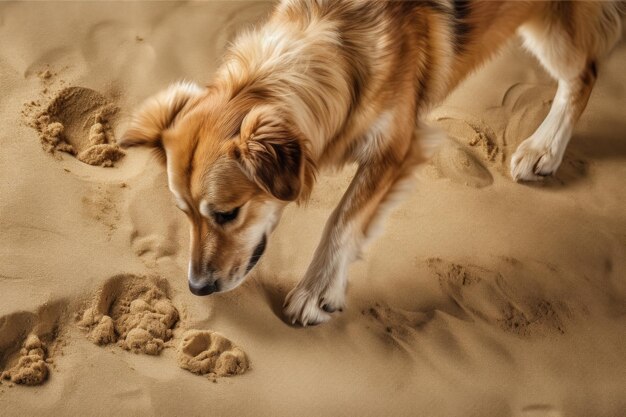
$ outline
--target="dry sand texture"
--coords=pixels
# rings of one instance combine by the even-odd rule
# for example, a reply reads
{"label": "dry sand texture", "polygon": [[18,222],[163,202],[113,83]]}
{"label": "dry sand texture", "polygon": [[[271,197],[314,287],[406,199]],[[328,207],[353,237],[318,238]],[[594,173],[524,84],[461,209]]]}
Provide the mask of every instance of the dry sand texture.
{"label": "dry sand texture", "polygon": [[180,78],[208,81],[229,38],[269,11],[269,3],[239,1],[190,3],[144,2],[0,3],[0,332],[0,416],[162,415],[279,416],[359,415],[364,416],[568,416],[620,417],[626,415],[626,90],[626,44],[622,43],[600,71],[600,79],[556,177],[531,186],[512,183],[505,168],[517,144],[532,132],[546,114],[556,85],[516,43],[465,83],[429,117],[450,135],[431,163],[420,168],[415,189],[388,221],[385,233],[352,268],[347,309],[325,325],[303,329],[286,326],[280,315],[284,295],[304,274],[327,217],[349,181],[350,169],[335,176],[323,175],[307,208],[288,207],[261,261],[246,283],[233,292],[198,299],[187,290],[188,225],[168,194],[165,172],[142,149],[120,154],[115,145],[134,105]]}
{"label": "dry sand texture", "polygon": [[221,335],[215,332],[195,330],[190,330],[185,333],[179,347],[178,356],[178,363],[182,368],[201,375],[207,374],[217,376],[223,376],[240,374],[245,372],[249,367],[247,356],[243,350]]}
{"label": "dry sand texture", "polygon": [[82,314],[78,325],[87,331],[88,339],[98,345],[104,345],[118,341],[119,346],[127,350],[154,355],[158,355],[164,347],[166,342],[172,338],[172,329],[178,320],[178,312],[168,297],[164,288],[165,284],[153,278],[120,275],[111,279],[99,290],[94,298]]}

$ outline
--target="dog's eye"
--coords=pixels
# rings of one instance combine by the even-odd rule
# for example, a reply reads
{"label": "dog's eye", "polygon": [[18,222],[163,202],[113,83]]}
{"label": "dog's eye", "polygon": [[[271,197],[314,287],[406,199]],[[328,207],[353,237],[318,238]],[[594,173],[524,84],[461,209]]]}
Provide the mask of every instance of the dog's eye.
{"label": "dog's eye", "polygon": [[214,219],[217,224],[222,225],[231,221],[235,220],[238,215],[240,207],[239,207],[227,212],[214,212],[213,217],[214,215]]}

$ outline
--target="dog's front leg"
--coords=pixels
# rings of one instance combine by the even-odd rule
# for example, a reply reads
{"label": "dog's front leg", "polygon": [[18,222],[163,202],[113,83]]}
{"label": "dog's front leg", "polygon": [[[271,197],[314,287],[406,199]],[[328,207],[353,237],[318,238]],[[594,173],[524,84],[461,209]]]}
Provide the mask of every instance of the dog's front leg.
{"label": "dog's front leg", "polygon": [[388,201],[393,192],[406,176],[409,168],[408,143],[410,138],[402,145],[405,150],[401,156],[389,154],[381,155],[366,163],[361,163],[349,187],[328,220],[320,243],[316,250],[312,261],[304,277],[288,295],[285,302],[285,314],[292,324],[312,325],[328,320],[331,312],[342,309],[344,305],[347,280],[347,271],[350,263],[358,257],[365,240],[371,236],[374,226],[385,210],[380,207],[384,200]]}

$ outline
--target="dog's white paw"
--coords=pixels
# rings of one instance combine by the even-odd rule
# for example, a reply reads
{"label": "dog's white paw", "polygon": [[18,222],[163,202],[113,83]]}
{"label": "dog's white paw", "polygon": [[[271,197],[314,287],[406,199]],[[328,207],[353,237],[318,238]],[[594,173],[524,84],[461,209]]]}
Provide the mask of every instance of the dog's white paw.
{"label": "dog's white paw", "polygon": [[345,289],[343,285],[338,284],[336,285],[330,285],[320,293],[316,291],[298,285],[287,295],[284,306],[284,313],[288,320],[293,324],[299,323],[303,326],[319,324],[328,321],[331,317],[329,313],[343,309],[345,302]]}
{"label": "dog's white paw", "polygon": [[521,143],[513,155],[511,161],[511,175],[515,181],[536,181],[541,179],[546,176],[554,174],[560,165],[564,154],[545,145],[536,145],[530,138]]}
{"label": "dog's white paw", "polygon": [[303,326],[318,324],[330,320],[330,315],[321,308],[320,303],[319,295],[307,289],[297,286],[287,295],[284,306],[284,314],[291,324],[299,323]]}
{"label": "dog's white paw", "polygon": [[342,311],[345,306],[346,282],[345,280],[337,279],[331,282],[321,294],[319,304],[322,309],[328,313],[332,313],[336,311]]}

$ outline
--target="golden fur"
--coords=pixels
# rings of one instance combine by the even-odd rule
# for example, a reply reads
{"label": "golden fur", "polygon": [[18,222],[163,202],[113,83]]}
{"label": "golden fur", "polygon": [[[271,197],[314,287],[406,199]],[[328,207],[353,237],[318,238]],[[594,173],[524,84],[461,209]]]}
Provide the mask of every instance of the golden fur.
{"label": "golden fur", "polygon": [[302,281],[288,294],[284,309],[289,320],[306,325],[328,320],[330,312],[343,308],[348,268],[406,185],[413,166],[425,157],[424,144],[436,141],[437,134],[423,127],[416,129],[427,110],[445,98],[460,81],[497,51],[498,47],[519,31],[528,47],[559,82],[557,97],[548,117],[532,136],[522,143],[510,161],[513,178],[529,181],[557,170],[574,123],[584,109],[601,63],[621,34],[620,3],[428,0],[424,1],[286,0],[279,3],[267,21],[255,29],[241,34],[230,48],[212,83],[204,89],[190,83],[178,83],[152,98],[139,109],[123,139],[122,146],[149,146],[157,150],[166,162],[170,189],[191,223],[190,290],[199,295],[235,288],[259,259],[286,203],[308,199],[318,169],[358,163],[358,171],[327,224],[320,244]]}

